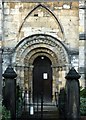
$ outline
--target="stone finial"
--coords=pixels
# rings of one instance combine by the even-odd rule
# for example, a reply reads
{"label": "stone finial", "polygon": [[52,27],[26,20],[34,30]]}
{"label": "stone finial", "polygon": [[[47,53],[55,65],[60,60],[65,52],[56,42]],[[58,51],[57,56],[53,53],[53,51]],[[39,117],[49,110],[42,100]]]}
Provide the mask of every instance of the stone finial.
{"label": "stone finial", "polygon": [[17,74],[16,73],[11,66],[12,65],[9,65],[2,76],[5,78],[8,78],[13,79],[17,77]]}
{"label": "stone finial", "polygon": [[72,67],[69,72],[65,78],[69,80],[76,79],[77,80],[81,77],[76,71],[74,68],[75,67]]}

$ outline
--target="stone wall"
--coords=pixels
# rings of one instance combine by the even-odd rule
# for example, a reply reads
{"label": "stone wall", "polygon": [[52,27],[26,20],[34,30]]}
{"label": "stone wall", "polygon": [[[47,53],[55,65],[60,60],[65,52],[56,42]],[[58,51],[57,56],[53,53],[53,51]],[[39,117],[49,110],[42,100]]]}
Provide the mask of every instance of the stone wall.
{"label": "stone wall", "polygon": [[[3,66],[3,70],[7,67],[9,63],[9,59],[10,49],[12,49],[24,38],[31,35],[36,34],[47,34],[57,38],[58,39],[64,44],[65,44],[68,49],[77,51],[77,54],[72,53],[72,56],[69,56],[70,61],[71,65],[76,67],[76,69],[81,68],[86,65],[85,64],[86,45],[85,41],[79,40],[79,31],[81,35],[82,34],[84,33],[84,11],[81,9],[79,9],[80,5],[84,5],[84,1],[79,1],[81,2],[75,1],[69,2],[59,1],[57,2],[54,1],[50,2],[44,2],[40,3],[36,2],[29,3],[15,2],[16,3],[10,2],[4,2],[3,5],[4,10],[3,8],[2,10],[2,5],[0,5],[0,35],[0,39],[3,39],[2,46],[4,48],[4,52],[3,61],[4,61]],[[82,76],[83,78],[83,86],[84,84],[84,71]],[[2,29],[2,24],[3,22],[3,27]],[[1,35],[1,32],[2,33],[4,34]],[[78,57],[78,53],[79,51],[79,55]],[[3,12],[3,16],[2,14]]]}
{"label": "stone wall", "polygon": [[[55,15],[55,17],[49,12],[49,11],[44,8],[40,7],[32,12],[32,14],[28,15],[39,3],[4,3],[4,40],[4,44],[2,44],[6,47],[12,47],[16,46],[17,43],[22,39],[29,35],[37,33],[43,33],[50,34],[58,38],[66,44],[68,45],[68,47],[77,49],[78,47],[78,39],[79,41],[78,34],[78,25],[79,21],[78,16],[78,2],[71,2],[73,3],[68,2],[67,4],[64,4],[64,2],[43,2],[45,3],[40,3],[47,8]],[[57,22],[55,18],[56,17],[58,19],[59,23]],[[61,29],[60,27],[61,24]],[[60,25],[58,24],[60,23]],[[62,28],[62,32],[61,30]]]}
{"label": "stone wall", "polygon": [[2,119],[2,108],[1,110],[2,106],[2,51],[1,47],[2,33],[2,20],[1,22],[2,18],[2,3],[0,1],[0,119]]}
{"label": "stone wall", "polygon": [[0,3],[0,46],[1,46],[2,34],[2,3]]}
{"label": "stone wall", "polygon": [[80,85],[84,87],[86,86],[86,26],[85,28],[86,24],[86,19],[85,21],[86,15],[86,10],[84,9],[86,6],[84,5],[86,5],[84,1],[80,1],[79,4],[79,20],[80,18],[79,23],[79,31],[80,35],[79,42],[79,73],[81,74]]}

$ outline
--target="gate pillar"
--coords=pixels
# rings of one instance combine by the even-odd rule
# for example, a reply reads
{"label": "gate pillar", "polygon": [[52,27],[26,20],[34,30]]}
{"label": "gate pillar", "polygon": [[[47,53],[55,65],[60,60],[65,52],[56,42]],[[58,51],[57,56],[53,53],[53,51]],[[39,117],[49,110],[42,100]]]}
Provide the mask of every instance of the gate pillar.
{"label": "gate pillar", "polygon": [[81,77],[80,76],[73,67],[71,69],[65,78],[67,79],[66,84],[66,114],[67,120],[79,120],[80,118],[80,93],[79,80],[77,80]]}
{"label": "gate pillar", "polygon": [[9,110],[10,110],[11,114],[11,118],[14,119],[15,119],[16,115],[16,79],[14,79],[18,76],[17,75],[11,66],[9,65],[5,71],[3,75],[3,76],[5,79],[5,90],[4,97],[5,101],[4,99],[5,103],[5,107]]}

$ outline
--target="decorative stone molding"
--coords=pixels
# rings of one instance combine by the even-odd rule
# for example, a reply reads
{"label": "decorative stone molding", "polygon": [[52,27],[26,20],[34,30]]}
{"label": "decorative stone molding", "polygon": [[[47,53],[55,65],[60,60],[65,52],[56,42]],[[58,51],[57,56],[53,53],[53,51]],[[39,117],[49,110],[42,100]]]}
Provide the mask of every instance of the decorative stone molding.
{"label": "decorative stone molding", "polygon": [[[57,77],[59,81],[60,78],[61,80],[62,78],[62,83],[66,82],[65,81],[61,75],[59,79],[59,75],[59,71],[62,75],[62,72],[66,71],[68,66],[65,66],[69,64],[68,54],[66,48],[63,44],[62,42],[57,39],[49,35],[40,34],[36,34],[31,36],[30,36],[20,41],[14,50],[13,57],[13,64],[16,63],[17,65],[16,70],[18,74],[18,82],[20,82],[21,86],[23,85],[28,86],[28,89],[30,86],[32,91],[33,89],[32,85],[33,83],[33,71],[34,67],[33,63],[35,59],[39,56],[45,56],[49,58],[52,64],[51,66],[52,68],[52,82],[53,80],[52,84],[53,88],[52,89],[53,101],[54,99],[54,94],[56,90],[56,89],[59,84],[56,83]],[[19,64],[19,68],[18,70],[18,66]],[[20,69],[21,67],[22,71]],[[24,65],[24,69],[23,67]]]}
{"label": "decorative stone molding", "polygon": [[34,61],[36,57],[41,56],[47,56],[52,62],[52,64],[55,64],[59,62],[57,56],[56,57],[55,53],[52,53],[54,52],[46,48],[40,48],[32,50],[29,54],[27,54],[26,58],[28,59],[24,61],[27,62],[25,61],[29,61],[28,64],[33,64]]}
{"label": "decorative stone molding", "polygon": [[[16,60],[17,59],[21,58],[20,59],[24,57],[25,59],[24,55],[25,57],[30,51],[35,50],[38,48],[40,49],[43,48],[47,48],[47,50],[49,49],[55,53],[57,57],[57,59],[58,57],[60,64],[62,60],[64,64],[67,63],[68,63],[68,57],[66,49],[66,47],[61,43],[62,42],[57,39],[49,35],[39,34],[35,34],[37,35],[33,35],[26,38],[19,42],[19,43],[16,47],[14,51],[15,51],[16,56]],[[45,52],[48,53],[48,51]],[[52,54],[51,52],[50,54]]]}

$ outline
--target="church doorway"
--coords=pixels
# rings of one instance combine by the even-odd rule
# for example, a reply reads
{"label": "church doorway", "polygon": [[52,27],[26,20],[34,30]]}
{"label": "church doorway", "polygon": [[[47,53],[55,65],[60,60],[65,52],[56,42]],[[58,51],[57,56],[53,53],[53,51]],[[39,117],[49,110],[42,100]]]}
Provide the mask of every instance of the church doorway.
{"label": "church doorway", "polygon": [[45,56],[39,56],[34,60],[33,65],[34,65],[33,72],[33,102],[37,102],[39,103],[43,100],[44,103],[48,103],[52,101],[52,69],[51,64],[52,64],[49,58]]}

